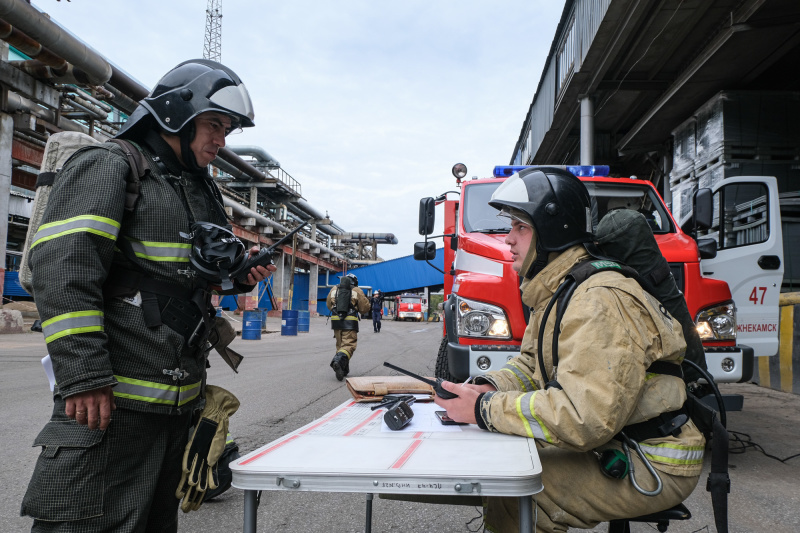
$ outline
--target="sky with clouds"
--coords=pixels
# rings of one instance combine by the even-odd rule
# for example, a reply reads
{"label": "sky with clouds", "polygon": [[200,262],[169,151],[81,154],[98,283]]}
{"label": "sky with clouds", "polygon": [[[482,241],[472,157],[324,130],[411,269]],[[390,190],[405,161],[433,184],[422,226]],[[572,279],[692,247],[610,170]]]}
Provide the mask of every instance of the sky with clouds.
{"label": "sky with clouds", "polygon": [[[411,0],[384,2],[376,0],[294,0],[288,1],[222,0],[222,61],[240,75],[253,99],[256,127],[229,139],[229,144],[260,145],[301,185],[304,199],[346,231],[396,234],[399,245],[379,245],[378,254],[386,260],[411,254],[417,240],[418,199],[455,189],[451,168],[457,161],[467,164],[469,177],[490,175],[494,165],[508,163],[539,81],[564,4],[553,0]],[[162,75],[181,61],[203,56],[206,0],[103,0],[34,0],[34,5],[150,89]]]}

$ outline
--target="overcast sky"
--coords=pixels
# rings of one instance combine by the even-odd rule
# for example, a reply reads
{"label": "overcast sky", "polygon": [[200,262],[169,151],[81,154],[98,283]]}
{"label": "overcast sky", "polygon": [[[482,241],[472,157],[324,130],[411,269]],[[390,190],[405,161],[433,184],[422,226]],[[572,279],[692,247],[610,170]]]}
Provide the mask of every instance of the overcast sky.
{"label": "overcast sky", "polygon": [[[222,61],[240,75],[253,99],[256,127],[228,139],[231,145],[259,145],[280,162],[283,169],[301,183],[303,197],[346,231],[396,234],[400,244],[378,246],[379,256],[390,259],[411,254],[417,240],[418,199],[455,189],[451,168],[457,162],[466,163],[470,176],[487,177],[495,164],[507,164],[539,81],[564,3],[552,0],[403,0],[392,2],[373,0],[222,0]],[[71,0],[33,0],[36,6],[150,89],[164,73],[185,59],[203,57],[206,0]]]}

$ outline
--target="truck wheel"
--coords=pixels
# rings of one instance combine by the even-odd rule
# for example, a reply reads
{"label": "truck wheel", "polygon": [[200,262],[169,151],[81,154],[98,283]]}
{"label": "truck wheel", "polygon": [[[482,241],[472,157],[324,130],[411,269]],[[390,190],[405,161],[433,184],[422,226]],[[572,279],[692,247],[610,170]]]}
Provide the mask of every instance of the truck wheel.
{"label": "truck wheel", "polygon": [[440,345],[437,357],[435,371],[435,377],[444,379],[445,380],[453,382],[457,382],[453,376],[449,372],[449,368],[447,358],[447,338],[444,336]]}

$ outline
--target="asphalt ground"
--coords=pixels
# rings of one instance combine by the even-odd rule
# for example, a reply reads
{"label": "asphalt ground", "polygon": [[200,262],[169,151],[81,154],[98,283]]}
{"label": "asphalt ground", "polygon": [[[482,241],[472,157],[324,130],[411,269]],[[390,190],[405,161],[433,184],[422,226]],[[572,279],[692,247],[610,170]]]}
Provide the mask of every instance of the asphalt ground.
{"label": "asphalt ground", "polygon": [[[328,364],[334,353],[334,340],[325,317],[310,318],[310,331],[293,336],[280,335],[280,319],[269,317],[261,340],[236,340],[232,346],[246,357],[236,375],[213,352],[208,382],[231,390],[243,404],[229,425],[243,455],[310,422],[351,397],[343,383],[336,380]],[[725,385],[723,392],[744,394],[744,411],[728,414],[728,427],[732,435],[729,467],[733,487],[729,497],[730,533],[800,532],[800,457],[780,461],[800,452],[800,397],[750,384]],[[30,446],[50,415],[52,401],[40,360],[47,352],[41,333],[0,335],[0,422],[0,448],[6,453],[0,475],[0,532],[28,532],[33,520],[19,516],[20,504],[40,449]],[[355,494],[264,491],[258,512],[259,531],[300,532],[365,532],[365,494]],[[381,333],[373,333],[370,322],[362,321],[358,348],[351,363],[351,375],[386,375],[385,360],[425,375],[432,375],[441,333],[441,323],[384,322]],[[422,531],[465,532],[482,531],[480,507],[424,504],[374,498],[372,526],[373,533]],[[243,517],[243,491],[232,489],[193,512],[179,515],[181,532],[241,532]],[[706,469],[696,490],[686,503],[694,517],[689,521],[671,523],[670,533],[715,532],[709,493],[704,489],[710,455],[706,455]],[[332,463],[348,452],[347,448],[328,451]],[[632,531],[655,531],[649,524],[634,524]],[[606,531],[604,523],[591,531]]]}

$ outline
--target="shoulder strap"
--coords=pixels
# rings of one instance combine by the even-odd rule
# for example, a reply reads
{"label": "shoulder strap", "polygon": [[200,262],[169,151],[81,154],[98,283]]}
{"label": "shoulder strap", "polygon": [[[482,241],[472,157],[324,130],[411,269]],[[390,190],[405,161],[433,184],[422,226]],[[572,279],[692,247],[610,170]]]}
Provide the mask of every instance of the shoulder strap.
{"label": "shoulder strap", "polygon": [[118,145],[124,152],[128,160],[130,167],[130,171],[127,176],[125,208],[126,212],[133,212],[141,192],[141,185],[140,180],[151,171],[140,149],[132,142],[122,139],[115,138],[108,141]]}
{"label": "shoulder strap", "polygon": [[[554,325],[552,343],[552,360],[554,369],[558,364],[558,342],[561,321],[571,298],[576,288],[593,275],[605,271],[613,271],[635,280],[647,291],[647,284],[642,281],[636,270],[622,263],[608,259],[594,259],[581,262],[574,265],[554,294],[543,313],[538,341],[538,357],[543,379],[547,388],[554,386],[560,389],[560,384],[555,380],[549,381],[544,365],[542,351],[545,326],[554,305],[557,304],[556,311],[556,320]],[[680,366],[669,362],[656,361],[648,367],[647,372],[661,374],[666,374],[683,378],[683,373]]]}

